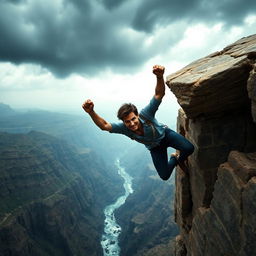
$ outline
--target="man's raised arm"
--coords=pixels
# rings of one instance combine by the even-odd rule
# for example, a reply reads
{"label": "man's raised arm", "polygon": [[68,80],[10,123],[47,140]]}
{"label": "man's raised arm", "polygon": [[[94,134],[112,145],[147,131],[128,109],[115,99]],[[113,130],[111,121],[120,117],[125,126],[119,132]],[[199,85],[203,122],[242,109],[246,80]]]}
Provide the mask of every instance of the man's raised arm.
{"label": "man's raised arm", "polygon": [[112,127],[110,123],[109,123],[97,114],[94,110],[94,103],[90,100],[89,99],[83,103],[82,107],[84,110],[84,111],[88,113],[95,124],[102,130],[111,131]]}
{"label": "man's raised arm", "polygon": [[153,72],[156,76],[157,78],[157,82],[155,90],[155,95],[154,97],[159,100],[160,100],[164,97],[165,93],[165,84],[163,76],[165,69],[164,67],[159,65],[155,65],[154,67],[153,65]]}

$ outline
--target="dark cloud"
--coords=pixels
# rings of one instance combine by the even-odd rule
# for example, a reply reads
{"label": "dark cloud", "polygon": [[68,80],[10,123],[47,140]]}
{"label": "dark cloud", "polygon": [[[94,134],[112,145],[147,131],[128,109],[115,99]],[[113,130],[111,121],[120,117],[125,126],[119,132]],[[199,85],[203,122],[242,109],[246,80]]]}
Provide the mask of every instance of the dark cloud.
{"label": "dark cloud", "polygon": [[90,74],[94,74],[109,66],[120,71],[127,69],[131,66],[136,67],[149,54],[142,50],[136,51],[140,47],[135,47],[134,42],[129,41],[129,38],[125,38],[125,34],[120,34],[121,23],[118,24],[117,19],[103,9],[93,10],[89,1],[73,0],[74,1],[65,2],[61,5],[54,5],[51,1],[47,2],[39,1],[29,2],[29,5],[24,4],[17,7],[6,3],[0,2],[0,57],[2,61],[9,61],[20,64],[25,62],[41,64],[49,69],[58,76],[65,76],[73,72],[78,72]]}
{"label": "dark cloud", "polygon": [[[66,76],[74,72],[94,75],[107,67],[122,72],[133,70],[163,49],[156,49],[152,47],[146,47],[140,37],[134,37],[129,34],[128,28],[132,27],[136,30],[145,32],[149,34],[158,26],[169,24],[181,19],[190,22],[210,22],[223,21],[228,25],[239,24],[248,13],[256,7],[256,1],[239,1],[235,0],[215,2],[203,0],[176,0],[172,1],[166,0],[160,0],[128,1],[123,0],[118,2],[111,0],[60,0],[56,1],[48,0],[8,0],[0,0],[0,61],[9,61],[15,63],[34,63],[44,66],[58,76]],[[176,41],[184,32],[180,31],[174,36],[169,38]]]}
{"label": "dark cloud", "polygon": [[188,0],[176,0],[172,1],[166,0],[157,0],[159,1],[150,0],[148,1],[144,0],[141,4],[137,10],[132,24],[135,29],[142,31],[151,32],[158,23],[163,25],[174,22],[178,19],[186,19],[190,14],[190,10],[196,7],[198,3],[194,0],[186,1]]}
{"label": "dark cloud", "polygon": [[0,0],[0,4],[1,2],[6,3],[20,4],[22,2],[27,1],[25,0]]}
{"label": "dark cloud", "polygon": [[188,24],[199,22],[210,23],[219,22],[223,22],[226,26],[239,25],[248,14],[256,13],[256,0],[232,0],[220,1],[198,0],[159,0],[158,1],[152,0],[143,0],[140,4],[132,23],[133,27],[138,30],[143,31],[150,32],[154,29],[156,25],[162,24],[163,25],[177,21],[182,19],[187,20]]}
{"label": "dark cloud", "polygon": [[106,8],[110,10],[118,8],[119,6],[123,4],[126,0],[117,0],[119,1],[115,0],[97,0],[102,4],[106,7]]}

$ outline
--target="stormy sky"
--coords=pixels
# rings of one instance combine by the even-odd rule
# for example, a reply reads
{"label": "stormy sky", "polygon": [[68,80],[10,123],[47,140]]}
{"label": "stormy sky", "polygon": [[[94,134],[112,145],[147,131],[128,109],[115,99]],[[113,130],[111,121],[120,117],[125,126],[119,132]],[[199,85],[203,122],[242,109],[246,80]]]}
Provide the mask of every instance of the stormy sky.
{"label": "stormy sky", "polygon": [[198,0],[54,0],[0,0],[0,101],[15,107],[35,107],[47,109],[78,109],[85,98],[93,98],[101,108],[113,107],[125,100],[130,101],[134,100],[138,105],[144,104],[153,93],[155,82],[151,69],[154,64],[160,64],[165,66],[167,75],[197,59],[216,51],[241,38],[255,33],[256,23],[256,0],[230,0],[220,1]]}

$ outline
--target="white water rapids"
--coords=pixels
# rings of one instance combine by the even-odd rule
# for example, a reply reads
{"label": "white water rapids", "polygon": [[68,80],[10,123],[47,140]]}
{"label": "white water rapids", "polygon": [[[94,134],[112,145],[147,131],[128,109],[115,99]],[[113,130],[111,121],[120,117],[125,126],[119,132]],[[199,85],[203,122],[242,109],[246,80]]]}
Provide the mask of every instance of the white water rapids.
{"label": "white water rapids", "polygon": [[124,204],[126,199],[129,195],[129,194],[133,193],[132,184],[132,177],[127,173],[126,173],[124,168],[120,166],[120,162],[118,158],[115,163],[116,166],[118,170],[118,174],[124,179],[124,183],[123,185],[125,190],[125,194],[121,196],[117,199],[115,203],[108,205],[104,210],[105,217],[105,221],[104,234],[102,235],[102,239],[101,243],[103,250],[104,256],[119,256],[120,252],[120,248],[118,244],[118,236],[119,236],[121,232],[121,228],[117,223],[114,215],[114,211],[122,205]]}

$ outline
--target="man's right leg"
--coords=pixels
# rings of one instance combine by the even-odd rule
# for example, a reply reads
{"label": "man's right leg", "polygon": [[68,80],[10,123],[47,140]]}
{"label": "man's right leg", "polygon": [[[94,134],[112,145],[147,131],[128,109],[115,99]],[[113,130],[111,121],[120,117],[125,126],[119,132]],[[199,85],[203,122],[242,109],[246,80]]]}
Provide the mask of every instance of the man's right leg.
{"label": "man's right leg", "polygon": [[164,140],[165,144],[167,147],[169,146],[176,149],[177,150],[179,150],[179,156],[176,155],[176,159],[177,159],[179,165],[184,172],[188,173],[188,169],[186,163],[185,165],[185,160],[186,162],[188,156],[192,154],[194,150],[194,147],[192,143],[183,136],[176,132],[170,129],[168,129],[167,128],[166,133]]}
{"label": "man's right leg", "polygon": [[167,148],[166,148],[162,146],[158,146],[150,150],[151,156],[155,167],[160,177],[164,180],[168,180],[171,175],[173,170],[177,164],[177,159],[173,156],[171,157],[169,161],[168,162]]}
{"label": "man's right leg", "polygon": [[193,153],[194,151],[194,145],[182,135],[170,129],[167,129],[166,132],[165,139],[164,137],[165,144],[167,147],[171,147],[175,149],[180,151],[180,153],[178,159],[181,163],[182,162],[187,159],[187,157]]}

